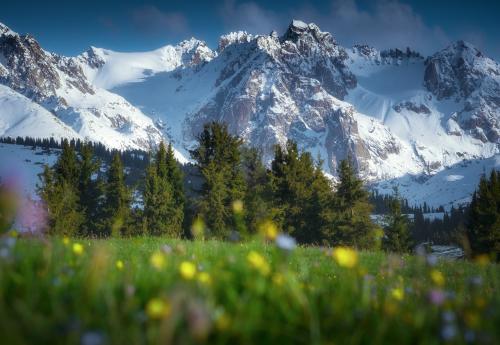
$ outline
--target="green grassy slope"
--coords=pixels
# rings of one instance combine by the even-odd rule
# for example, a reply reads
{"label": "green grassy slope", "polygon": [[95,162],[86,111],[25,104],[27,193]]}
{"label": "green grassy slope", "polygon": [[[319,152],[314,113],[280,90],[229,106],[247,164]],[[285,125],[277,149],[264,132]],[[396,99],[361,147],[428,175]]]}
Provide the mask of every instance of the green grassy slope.
{"label": "green grassy slope", "polygon": [[430,258],[410,256],[391,256],[381,253],[359,253],[348,251],[314,248],[297,248],[287,253],[271,243],[254,242],[242,244],[232,244],[213,241],[187,242],[156,238],[97,240],[78,240],[58,239],[38,240],[3,238],[0,255],[0,332],[3,344],[135,344],[204,343],[285,344],[290,343],[321,344],[490,343],[500,343],[500,268],[496,264],[480,263],[435,261]]}

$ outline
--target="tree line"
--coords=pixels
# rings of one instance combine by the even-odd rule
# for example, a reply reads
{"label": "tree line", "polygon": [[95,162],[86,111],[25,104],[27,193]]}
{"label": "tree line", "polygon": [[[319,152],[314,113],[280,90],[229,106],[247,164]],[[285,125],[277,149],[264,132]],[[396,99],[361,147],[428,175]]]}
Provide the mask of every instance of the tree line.
{"label": "tree line", "polygon": [[[354,246],[360,248],[382,248],[389,251],[403,252],[410,251],[414,244],[424,240],[454,241],[461,235],[468,240],[473,253],[498,250],[498,217],[499,212],[498,173],[482,179],[469,208],[450,209],[441,220],[427,220],[423,215],[425,211],[443,211],[426,206],[412,207],[396,192],[390,197],[368,193],[349,158],[341,161],[338,168],[338,182],[334,183],[323,174],[320,161],[315,161],[308,152],[300,151],[295,142],[289,141],[283,146],[275,145],[274,156],[268,168],[264,165],[261,152],[256,148],[245,146],[239,137],[231,135],[224,124],[213,122],[205,125],[197,138],[197,146],[189,152],[194,164],[183,167],[175,160],[173,146],[161,143],[156,151],[151,153],[110,151],[98,144],[64,140],[60,142],[48,139],[40,143],[62,150],[53,167],[46,166],[40,177],[38,192],[46,206],[48,214],[48,232],[53,234],[100,237],[146,235],[191,238],[201,231],[203,238],[230,239],[243,239],[260,231],[271,222],[281,231],[292,236],[301,244]],[[127,180],[128,169],[124,169],[124,157],[135,160],[138,173],[133,182]],[[382,209],[385,214],[383,224],[375,225],[370,216],[374,211]],[[38,139],[16,138],[16,143],[38,146]],[[407,213],[415,214],[413,222],[409,222]]]}

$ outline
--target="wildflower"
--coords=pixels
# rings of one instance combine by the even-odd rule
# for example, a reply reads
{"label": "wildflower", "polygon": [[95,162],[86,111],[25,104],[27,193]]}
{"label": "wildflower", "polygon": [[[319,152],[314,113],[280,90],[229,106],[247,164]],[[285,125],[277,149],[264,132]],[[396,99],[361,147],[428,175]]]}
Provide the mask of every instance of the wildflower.
{"label": "wildflower", "polygon": [[247,259],[251,266],[259,271],[262,275],[267,276],[270,272],[270,267],[264,257],[257,252],[256,251],[252,251],[248,254]]}
{"label": "wildflower", "polygon": [[481,254],[474,258],[475,262],[481,266],[486,266],[490,261],[490,257],[486,254]]}
{"label": "wildflower", "polygon": [[172,253],[172,247],[166,244],[162,246],[161,249],[164,254],[168,254],[167,255]]}
{"label": "wildflower", "polygon": [[399,301],[403,300],[404,296],[404,290],[401,288],[395,288],[391,290],[391,295],[394,299]]}
{"label": "wildflower", "polygon": [[436,265],[438,261],[438,257],[437,256],[433,254],[429,254],[426,258],[427,264],[431,267]]}
{"label": "wildflower", "polygon": [[358,255],[356,251],[350,248],[346,247],[338,247],[333,250],[332,255],[333,257],[340,266],[348,268],[352,268],[356,266],[358,262]]}
{"label": "wildflower", "polygon": [[231,321],[229,317],[222,308],[219,308],[215,310],[215,323],[216,327],[219,331],[223,331],[229,328],[230,324]]}
{"label": "wildflower", "polygon": [[160,270],[164,268],[166,264],[166,259],[162,252],[155,252],[150,258],[150,263],[155,269]]}
{"label": "wildflower", "polygon": [[197,280],[201,283],[205,285],[210,285],[212,280],[210,274],[206,272],[200,272],[197,277]]}
{"label": "wildflower", "polygon": [[432,304],[439,306],[443,304],[446,298],[446,297],[443,291],[441,290],[432,289],[429,294],[429,298]]}
{"label": "wildflower", "polygon": [[119,270],[123,270],[124,266],[124,264],[122,260],[117,260],[115,264],[116,268]]}
{"label": "wildflower", "polygon": [[456,327],[452,324],[448,324],[444,326],[441,331],[441,335],[444,340],[448,341],[452,339],[456,336],[457,332]]}
{"label": "wildflower", "polygon": [[77,255],[79,255],[83,254],[84,248],[82,244],[78,243],[74,243],[72,247],[73,253]]}
{"label": "wildflower", "polygon": [[179,269],[179,271],[182,277],[187,280],[192,280],[195,276],[197,271],[196,266],[192,263],[188,261],[184,261],[180,264]]}
{"label": "wildflower", "polygon": [[436,270],[432,270],[430,274],[431,276],[431,278],[434,284],[438,286],[443,286],[445,283],[445,279],[443,275],[440,271]]}
{"label": "wildflower", "polygon": [[164,317],[168,315],[170,311],[171,308],[169,304],[166,300],[158,298],[153,298],[147,303],[146,310],[147,315],[152,319],[159,319]]}
{"label": "wildflower", "polygon": [[277,284],[275,285],[279,286],[283,285],[284,282],[284,278],[283,274],[279,273],[275,273],[277,274],[274,274],[272,279],[274,284]]}
{"label": "wildflower", "polygon": [[234,213],[237,214],[241,214],[243,211],[243,202],[240,200],[235,200],[232,204],[232,208]]}
{"label": "wildflower", "polygon": [[264,222],[259,226],[259,231],[265,238],[269,240],[275,240],[278,234],[278,230],[276,226],[272,221],[268,220]]}
{"label": "wildflower", "polygon": [[191,228],[194,238],[198,239],[202,239],[204,235],[205,228],[205,224],[202,218],[200,217],[196,217],[193,223]]}
{"label": "wildflower", "polygon": [[289,251],[293,250],[296,246],[296,242],[294,238],[288,235],[284,234],[280,234],[276,237],[275,241],[277,246],[281,249],[286,250],[284,251]]}
{"label": "wildflower", "polygon": [[70,240],[69,237],[65,236],[64,236],[62,241],[65,246],[69,245],[70,244]]}
{"label": "wildflower", "polygon": [[81,338],[81,344],[84,345],[101,345],[106,343],[105,338],[101,332],[95,331],[91,331],[84,333]]}

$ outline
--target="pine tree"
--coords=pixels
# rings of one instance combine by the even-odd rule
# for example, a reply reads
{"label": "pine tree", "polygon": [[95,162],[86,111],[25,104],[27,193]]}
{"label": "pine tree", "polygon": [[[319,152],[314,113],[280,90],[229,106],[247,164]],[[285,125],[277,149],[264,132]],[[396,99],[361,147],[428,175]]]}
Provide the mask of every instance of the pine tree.
{"label": "pine tree", "polygon": [[46,165],[40,177],[42,185],[38,187],[38,192],[47,209],[48,230],[50,234],[71,236],[78,235],[81,226],[84,220],[83,214],[79,210],[78,197],[76,188],[69,182],[57,176],[51,168]]}
{"label": "pine tree", "polygon": [[363,183],[357,176],[353,165],[350,158],[341,161],[338,171],[339,179],[336,194],[336,216],[334,228],[330,241],[336,244],[352,246],[363,248],[371,248],[375,244],[374,239],[376,227],[370,219],[370,215],[372,207],[368,201],[368,192],[363,188]]}
{"label": "pine tree", "polygon": [[473,195],[472,201],[470,207],[467,235],[473,255],[486,254],[492,255],[496,261],[500,260],[500,174],[493,169],[488,180],[485,175],[481,177],[477,191]]}
{"label": "pine tree", "polygon": [[383,246],[385,250],[399,253],[408,252],[411,248],[411,238],[408,223],[408,219],[406,215],[402,214],[401,207],[402,202],[397,187],[395,187],[393,196],[390,200],[389,209],[389,213],[385,218],[385,224],[384,229],[385,235],[383,239]]}
{"label": "pine tree", "polygon": [[116,152],[107,173],[107,178],[105,186],[105,196],[103,208],[104,214],[104,222],[105,234],[115,236],[130,234],[130,212],[131,194],[126,185],[125,184],[125,177],[123,165],[119,154]]}
{"label": "pine tree", "polygon": [[271,165],[271,186],[273,193],[273,205],[272,212],[274,219],[283,231],[293,236],[301,243],[319,243],[323,241],[325,234],[330,227],[332,218],[331,209],[333,197],[333,189],[321,170],[321,161],[316,166],[308,152],[299,152],[297,145],[294,141],[288,141],[285,150],[276,145],[274,159]]}
{"label": "pine tree", "polygon": [[240,138],[229,133],[226,125],[215,122],[204,125],[203,131],[197,137],[198,144],[196,149],[191,151],[191,156],[196,162],[204,181],[202,188],[200,192],[201,196],[197,206],[197,215],[204,219],[211,235],[221,238],[226,238],[235,227],[234,221],[231,210],[232,203],[237,200],[243,200],[245,193],[245,182],[242,170],[240,149],[242,142]]}
{"label": "pine tree", "polygon": [[259,225],[261,223],[271,215],[269,209],[271,192],[270,194],[269,181],[267,171],[262,161],[262,154],[258,149],[245,147],[242,150],[242,160],[244,174],[245,178],[246,188],[244,200],[244,215],[246,226],[251,233],[256,233]]}
{"label": "pine tree", "polygon": [[84,214],[85,220],[82,225],[81,234],[86,236],[99,235],[99,232],[103,230],[101,222],[104,193],[104,185],[99,177],[93,175],[97,175],[101,164],[100,161],[94,158],[92,147],[91,143],[86,143],[81,148],[79,166],[79,176],[78,191],[80,208]]}
{"label": "pine tree", "polygon": [[180,237],[182,233],[182,227],[184,215],[184,209],[185,199],[183,185],[183,178],[182,173],[175,159],[171,143],[166,150],[164,143],[161,142],[154,161],[152,162],[147,170],[146,177],[144,195],[144,227],[149,234],[154,235],[159,235],[166,234],[172,237]]}

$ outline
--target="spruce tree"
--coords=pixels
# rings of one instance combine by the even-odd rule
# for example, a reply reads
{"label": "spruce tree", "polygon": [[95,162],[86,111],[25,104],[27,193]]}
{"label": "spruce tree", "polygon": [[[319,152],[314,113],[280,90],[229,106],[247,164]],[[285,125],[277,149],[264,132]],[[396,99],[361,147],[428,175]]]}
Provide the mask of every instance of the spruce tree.
{"label": "spruce tree", "polygon": [[325,234],[330,227],[332,218],[331,209],[333,197],[333,190],[328,180],[324,175],[321,169],[321,161],[316,166],[308,152],[299,152],[297,145],[294,141],[288,141],[284,151],[280,146],[276,146],[274,159],[271,165],[271,186],[273,193],[273,205],[272,212],[274,219],[283,231],[293,236],[301,243],[319,243],[323,241]]}
{"label": "spruce tree", "polygon": [[[74,236],[79,234],[79,230],[84,221],[84,217],[79,208],[79,200],[76,188],[71,183],[57,175],[49,166],[45,165],[44,170],[40,175],[42,185],[38,187],[38,192],[42,200],[45,204],[47,211],[48,232],[55,235],[59,235]],[[65,163],[59,162],[59,167]]]}
{"label": "spruce tree", "polygon": [[104,185],[98,175],[101,162],[93,157],[94,156],[91,143],[87,143],[82,146],[80,151],[79,172],[79,181],[78,185],[79,203],[85,218],[81,231],[82,235],[90,236],[97,235],[103,230],[101,222],[102,214],[102,208],[104,200]]}
{"label": "spruce tree", "polygon": [[154,160],[147,169],[146,176],[144,194],[144,227],[149,234],[154,235],[161,235],[166,234],[172,237],[180,237],[182,233],[182,229],[185,199],[183,187],[183,178],[182,173],[175,159],[171,143],[166,150],[164,143],[161,141]]}
{"label": "spruce tree", "polygon": [[481,177],[477,191],[474,193],[470,207],[467,235],[473,255],[487,254],[492,256],[495,260],[500,261],[500,173],[494,170],[490,174],[489,180],[485,175]]}
{"label": "spruce tree", "polygon": [[243,170],[245,178],[246,188],[244,200],[244,215],[246,226],[251,233],[256,233],[258,227],[266,218],[270,217],[270,196],[271,196],[267,171],[263,163],[261,152],[255,148],[243,147],[241,151],[242,153]]}
{"label": "spruce tree", "polygon": [[368,192],[363,188],[363,183],[356,175],[356,171],[350,158],[341,161],[338,171],[339,183],[337,184],[336,199],[336,213],[332,236],[329,240],[336,244],[352,246],[362,248],[370,248],[374,246],[375,232],[377,228],[371,220],[370,215],[372,207],[368,200]]}
{"label": "spruce tree", "polygon": [[197,136],[198,146],[190,152],[192,157],[195,161],[204,181],[201,191],[201,197],[198,201],[197,210],[198,215],[205,220],[209,234],[219,238],[226,238],[235,227],[234,221],[231,210],[232,203],[237,200],[243,200],[245,193],[245,182],[241,164],[240,148],[242,144],[241,139],[230,134],[225,124],[214,122],[204,125],[203,131]]}
{"label": "spruce tree", "polygon": [[115,236],[130,234],[130,212],[131,194],[125,183],[125,177],[123,165],[119,154],[115,152],[110,166],[107,172],[107,178],[105,186],[105,195],[103,208],[104,214],[104,224],[105,234]]}
{"label": "spruce tree", "polygon": [[402,201],[399,194],[398,188],[395,187],[393,197],[389,201],[389,212],[385,218],[385,222],[384,231],[385,235],[383,239],[383,248],[387,251],[402,253],[410,251],[412,243],[411,242],[411,238],[409,230],[408,219],[406,215],[402,214],[401,207]]}

